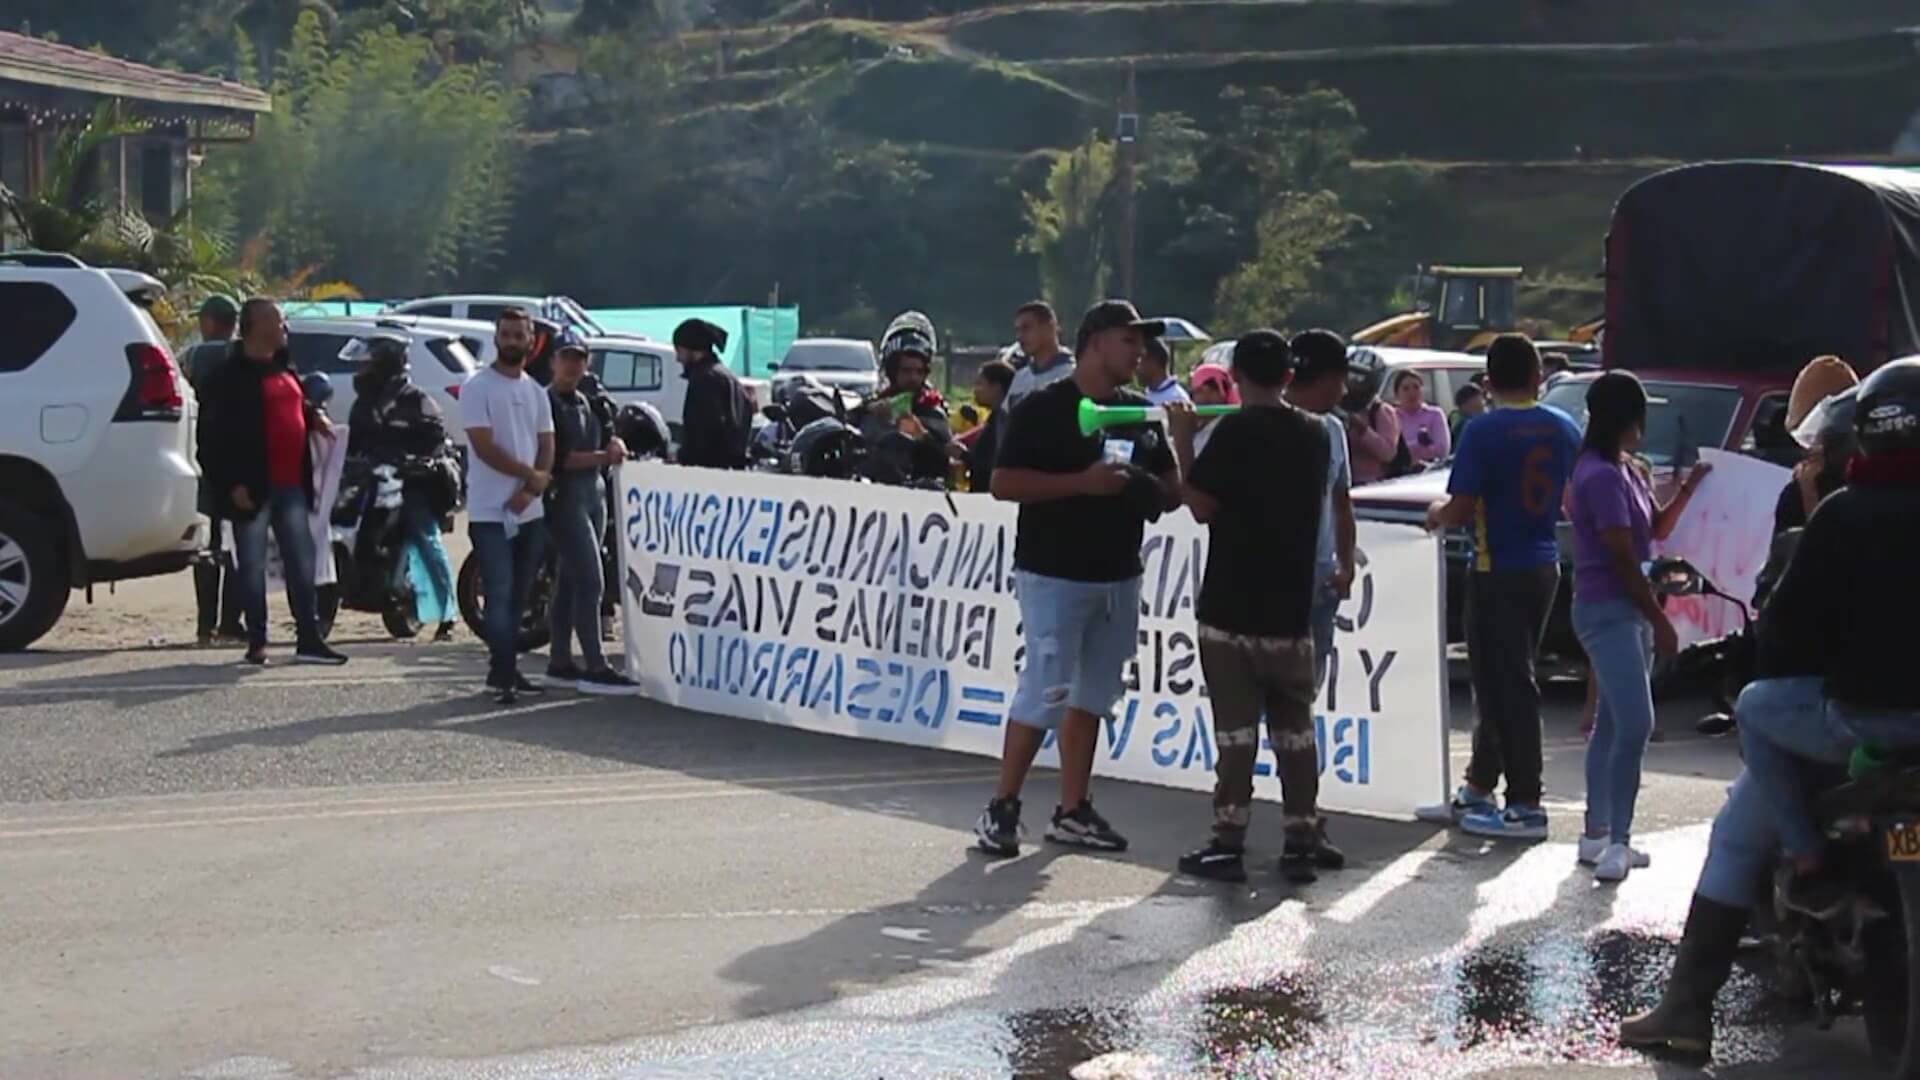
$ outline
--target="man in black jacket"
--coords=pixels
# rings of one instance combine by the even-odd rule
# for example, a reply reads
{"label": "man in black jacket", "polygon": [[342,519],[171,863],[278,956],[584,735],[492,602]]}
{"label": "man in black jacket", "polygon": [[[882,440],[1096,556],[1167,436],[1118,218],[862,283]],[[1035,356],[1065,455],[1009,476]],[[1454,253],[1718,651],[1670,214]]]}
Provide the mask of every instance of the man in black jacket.
{"label": "man in black jacket", "polygon": [[317,630],[314,576],[315,557],[310,519],[316,501],[308,429],[330,430],[331,423],[306,400],[287,351],[288,334],[284,318],[273,300],[249,299],[239,310],[240,338],[225,363],[209,376],[198,425],[198,459],[218,512],[234,523],[238,583],[249,635],[245,662],[259,667],[267,662],[266,549],[269,527],[282,555],[288,600],[297,626],[296,662],[331,665],[345,664],[346,658],[328,647]]}
{"label": "man in black jacket", "polygon": [[1742,691],[1735,710],[1746,763],[1716,821],[1670,983],[1658,1007],[1621,1025],[1622,1042],[1710,1053],[1713,997],[1726,978],[1761,882],[1782,848],[1792,865],[1778,889],[1787,906],[1812,915],[1830,914],[1846,900],[1844,891],[1821,879],[1824,839],[1816,827],[1802,775],[1803,760],[1843,766],[1860,743],[1896,748],[1920,745],[1920,682],[1908,673],[1910,642],[1875,613],[1904,613],[1920,607],[1920,567],[1911,556],[1912,537],[1920,534],[1920,360],[1905,360],[1879,367],[1860,387],[1855,415],[1859,452],[1847,469],[1846,486],[1825,499],[1812,514],[1784,574],[1756,625],[1760,678]]}
{"label": "man in black jacket", "polygon": [[[197,612],[197,638],[201,645],[211,644],[217,636],[236,641],[244,637],[240,611],[240,595],[233,573],[230,553],[224,553],[223,526],[215,491],[203,478],[199,491],[199,511],[210,518],[209,551],[194,566]],[[231,351],[239,308],[227,296],[213,295],[203,302],[198,312],[201,341],[180,354],[179,367],[188,377],[198,398],[205,400],[212,373],[224,364]]]}
{"label": "man in black jacket", "polygon": [[684,465],[735,470],[747,468],[753,410],[752,401],[736,376],[719,359],[718,353],[725,348],[729,336],[722,328],[698,319],[688,319],[677,328],[672,338],[688,384],[682,418],[681,448],[677,459]]}

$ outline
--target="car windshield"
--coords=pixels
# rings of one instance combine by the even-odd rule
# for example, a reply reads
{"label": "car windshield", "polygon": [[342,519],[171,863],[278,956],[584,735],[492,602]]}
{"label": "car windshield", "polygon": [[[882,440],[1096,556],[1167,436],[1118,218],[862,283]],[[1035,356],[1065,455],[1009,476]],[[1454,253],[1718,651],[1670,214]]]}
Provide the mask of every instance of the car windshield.
{"label": "car windshield", "polygon": [[861,342],[799,342],[790,347],[781,365],[781,371],[833,371],[872,372],[877,368],[872,348]]}
{"label": "car windshield", "polygon": [[561,315],[578,329],[591,336],[606,336],[606,331],[590,317],[584,309],[569,297],[557,297],[550,301]]}
{"label": "car windshield", "polygon": [[[1644,384],[1649,398],[1647,429],[1640,452],[1656,467],[1671,467],[1680,459],[1690,458],[1702,447],[1721,447],[1742,400],[1740,391],[1732,387],[1648,381]],[[1584,429],[1587,417],[1585,397],[1592,380],[1562,381],[1547,392],[1543,401],[1566,412]]]}

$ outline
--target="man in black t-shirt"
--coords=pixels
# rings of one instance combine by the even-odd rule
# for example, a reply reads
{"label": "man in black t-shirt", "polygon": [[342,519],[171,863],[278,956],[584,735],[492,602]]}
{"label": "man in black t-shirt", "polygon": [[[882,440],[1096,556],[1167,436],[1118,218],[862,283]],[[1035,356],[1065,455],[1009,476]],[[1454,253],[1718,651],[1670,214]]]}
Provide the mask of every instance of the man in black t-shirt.
{"label": "man in black t-shirt", "polygon": [[1087,436],[1078,428],[1078,408],[1085,397],[1103,405],[1147,405],[1145,397],[1123,388],[1135,378],[1147,339],[1162,333],[1163,323],[1142,319],[1128,301],[1106,300],[1088,310],[1079,331],[1073,376],[1034,391],[1012,409],[1008,436],[990,480],[995,498],[1020,504],[1014,566],[1024,634],[1024,663],[1006,731],[999,789],[975,825],[978,847],[1004,857],[1019,853],[1020,790],[1048,730],[1058,730],[1062,796],[1046,836],[1054,842],[1111,851],[1125,850],[1127,843],[1093,808],[1088,790],[1100,723],[1124,694],[1124,667],[1137,651],[1144,525],[1178,504],[1179,479],[1169,442],[1158,425],[1112,428]]}
{"label": "man in black t-shirt", "polygon": [[1315,597],[1319,532],[1330,452],[1325,422],[1286,403],[1281,395],[1292,375],[1292,357],[1286,340],[1274,330],[1260,330],[1242,337],[1233,349],[1232,370],[1244,408],[1221,419],[1197,461],[1194,454],[1195,415],[1189,408],[1169,407],[1169,421],[1192,512],[1210,531],[1208,562],[1196,610],[1200,656],[1212,707],[1218,752],[1213,840],[1180,860],[1181,872],[1222,880],[1245,881],[1243,854],[1260,743],[1260,718],[1265,713],[1283,787],[1284,850],[1280,868],[1294,882],[1311,882],[1316,868],[1339,869],[1345,858],[1327,840],[1317,809],[1318,765],[1312,709],[1316,693],[1315,651],[1310,619]]}

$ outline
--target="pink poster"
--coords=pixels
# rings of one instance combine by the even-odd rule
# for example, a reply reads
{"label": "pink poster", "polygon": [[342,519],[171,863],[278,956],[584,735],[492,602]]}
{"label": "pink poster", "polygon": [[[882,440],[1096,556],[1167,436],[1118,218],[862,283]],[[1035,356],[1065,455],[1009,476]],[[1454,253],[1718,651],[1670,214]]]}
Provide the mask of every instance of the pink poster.
{"label": "pink poster", "polygon": [[[1758,574],[1766,563],[1772,538],[1775,506],[1792,473],[1788,469],[1746,455],[1715,449],[1702,449],[1701,462],[1712,464],[1712,472],[1704,478],[1671,537],[1655,545],[1655,555],[1675,555],[1688,559],[1726,594],[1751,602]],[[1737,631],[1742,619],[1736,606],[1718,599],[1687,597],[1666,599],[1665,607],[1677,630],[1682,647]]]}

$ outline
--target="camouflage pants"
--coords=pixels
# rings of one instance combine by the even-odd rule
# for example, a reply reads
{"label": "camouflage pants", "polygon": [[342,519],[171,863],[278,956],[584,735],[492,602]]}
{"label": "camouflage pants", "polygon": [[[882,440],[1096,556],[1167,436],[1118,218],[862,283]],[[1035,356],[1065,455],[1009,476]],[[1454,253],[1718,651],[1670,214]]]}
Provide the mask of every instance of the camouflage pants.
{"label": "camouflage pants", "polygon": [[1251,815],[1254,772],[1260,748],[1260,721],[1264,713],[1283,788],[1283,823],[1291,830],[1316,824],[1319,771],[1312,711],[1316,693],[1315,649],[1311,638],[1264,638],[1230,634],[1202,625],[1199,629],[1199,654],[1212,705],[1217,751],[1214,834],[1226,846],[1242,847]]}

